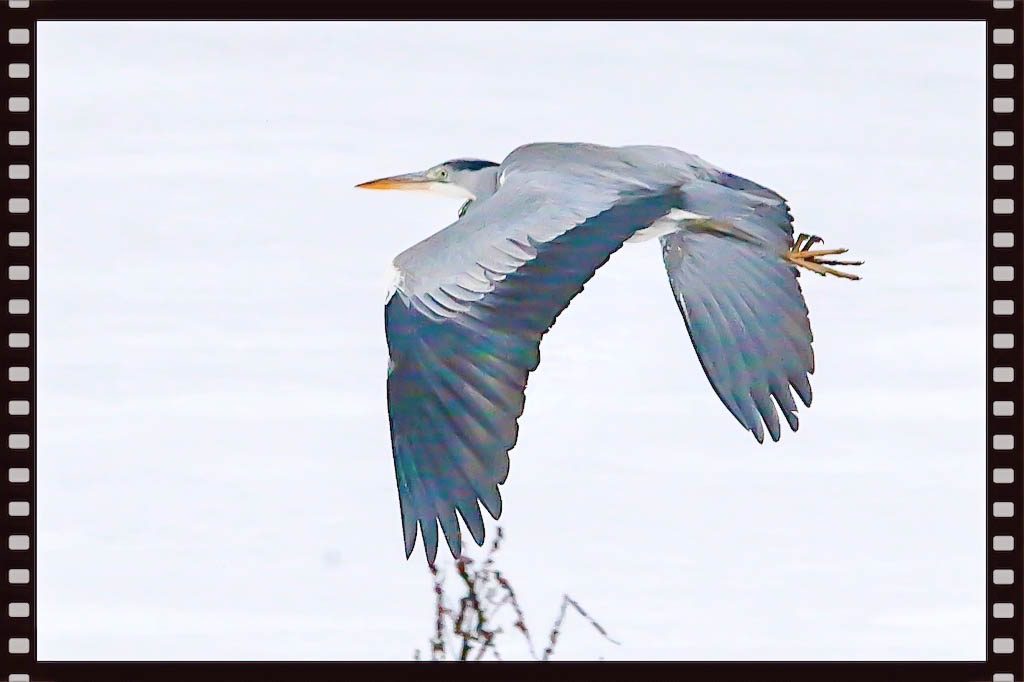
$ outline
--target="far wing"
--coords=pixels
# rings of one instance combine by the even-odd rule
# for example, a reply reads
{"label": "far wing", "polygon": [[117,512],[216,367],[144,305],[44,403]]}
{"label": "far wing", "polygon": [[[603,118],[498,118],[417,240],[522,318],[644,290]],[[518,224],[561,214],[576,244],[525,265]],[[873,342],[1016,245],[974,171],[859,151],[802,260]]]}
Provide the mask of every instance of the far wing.
{"label": "far wing", "polygon": [[791,244],[791,217],[783,199],[769,190],[737,176],[727,176],[717,184],[698,182],[686,187],[686,210],[717,216],[717,225],[707,226],[694,222],[691,228],[661,237],[663,256],[670,283],[702,367],[718,396],[741,424],[763,442],[762,419],[774,441],[781,437],[776,402],[793,431],[798,429],[797,407],[790,391],[791,386],[805,405],[810,406],[812,396],[808,375],[814,372],[812,337],[807,308],[797,279],[797,271],[779,255]]}
{"label": "far wing", "polygon": [[386,305],[385,324],[390,356],[388,394],[393,452],[407,557],[414,548],[418,526],[423,535],[427,560],[434,563],[439,522],[454,556],[462,552],[457,510],[478,544],[484,543],[484,528],[478,500],[495,519],[502,513],[498,487],[509,474],[508,452],[515,446],[528,374],[538,366],[540,338],[599,267],[637,230],[647,226],[680,204],[679,187],[641,176],[631,167],[585,146],[557,150],[546,144],[518,149],[503,164],[504,183],[492,197],[472,204],[459,221],[395,258],[402,279],[396,294]]}

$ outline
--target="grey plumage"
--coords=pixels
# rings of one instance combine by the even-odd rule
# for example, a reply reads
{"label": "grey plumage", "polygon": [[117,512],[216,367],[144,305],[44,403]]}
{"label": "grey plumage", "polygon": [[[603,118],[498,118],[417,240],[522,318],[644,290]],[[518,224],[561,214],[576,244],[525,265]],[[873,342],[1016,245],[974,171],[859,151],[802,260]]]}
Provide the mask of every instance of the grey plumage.
{"label": "grey plumage", "polygon": [[[765,426],[774,441],[781,436],[778,409],[794,432],[799,426],[791,387],[806,406],[812,402],[808,375],[813,372],[812,336],[795,266],[806,264],[789,258],[794,244],[789,207],[777,193],[676,149],[647,146],[613,148],[587,144],[538,143],[517,148],[500,165],[461,159],[421,172],[362,184],[382,188],[453,184],[468,198],[457,221],[395,257],[396,287],[385,307],[385,326],[389,349],[388,396],[393,452],[407,557],[420,530],[429,563],[435,561],[438,522],[453,555],[460,556],[462,541],[457,512],[479,545],[485,539],[479,503],[496,519],[502,511],[498,486],[506,481],[529,373],[539,365],[539,342],[561,312],[602,264],[626,242],[655,233],[660,239],[669,281],[700,362],[715,392],[738,421],[761,442]],[[829,269],[807,256],[817,272]]]}

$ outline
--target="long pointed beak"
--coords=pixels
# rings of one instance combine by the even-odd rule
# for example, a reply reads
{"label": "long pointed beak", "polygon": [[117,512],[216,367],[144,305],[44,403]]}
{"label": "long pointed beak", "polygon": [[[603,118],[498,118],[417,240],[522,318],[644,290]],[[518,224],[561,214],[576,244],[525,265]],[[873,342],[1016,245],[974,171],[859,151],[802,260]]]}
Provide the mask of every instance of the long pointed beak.
{"label": "long pointed beak", "polygon": [[409,173],[407,174],[393,176],[377,179],[359,184],[355,188],[382,190],[423,190],[427,189],[432,180],[422,173]]}

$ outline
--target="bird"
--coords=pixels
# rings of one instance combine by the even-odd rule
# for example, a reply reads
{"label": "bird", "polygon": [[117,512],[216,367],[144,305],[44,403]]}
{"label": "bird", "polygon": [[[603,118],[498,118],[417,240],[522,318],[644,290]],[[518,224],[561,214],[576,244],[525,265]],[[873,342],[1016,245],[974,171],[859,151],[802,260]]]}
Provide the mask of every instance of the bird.
{"label": "bird", "polygon": [[458,515],[478,546],[486,537],[480,505],[497,521],[503,511],[499,486],[506,482],[530,373],[538,368],[540,341],[559,315],[610,256],[625,244],[659,239],[669,285],[702,368],[717,396],[738,422],[762,444],[765,428],[774,442],[780,440],[780,411],[792,431],[798,430],[797,406],[790,389],[809,408],[814,359],[808,311],[798,279],[801,270],[854,281],[860,277],[833,266],[862,266],[863,261],[835,260],[847,248],[815,249],[823,240],[814,234],[795,234],[788,202],[776,192],[673,147],[648,145],[610,146],[578,142],[534,142],[515,148],[501,163],[471,158],[452,159],[423,170],[356,184],[361,189],[423,191],[464,199],[457,220],[394,257],[384,316],[388,351],[387,398],[392,448],[406,558],[411,556],[420,532],[428,565],[436,563],[439,524],[453,558],[462,557],[462,535]]}

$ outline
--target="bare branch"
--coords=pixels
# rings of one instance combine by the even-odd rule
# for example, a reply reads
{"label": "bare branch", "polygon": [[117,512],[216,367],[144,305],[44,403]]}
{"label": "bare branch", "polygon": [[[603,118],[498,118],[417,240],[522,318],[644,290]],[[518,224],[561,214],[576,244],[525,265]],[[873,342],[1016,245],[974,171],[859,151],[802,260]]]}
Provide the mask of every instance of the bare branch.
{"label": "bare branch", "polygon": [[567,595],[564,597],[575,610],[582,616],[606,639],[616,645],[620,645],[622,643],[612,638],[603,627],[580,606],[577,602]]}
{"label": "bare branch", "polygon": [[548,661],[553,653],[556,646],[563,622],[566,615],[568,606],[571,606],[587,620],[605,639],[617,645],[621,643],[610,637],[605,629],[585,611],[580,606],[575,600],[565,594],[563,598],[558,616],[549,634],[549,645],[545,650],[541,660]]}
{"label": "bare branch", "polygon": [[500,571],[495,571],[495,578],[506,594],[506,599],[512,606],[517,618],[514,625],[523,635],[527,641],[531,656],[536,660],[536,652],[528,629],[525,621],[525,617],[514,590],[508,580],[504,577]]}
{"label": "bare branch", "polygon": [[[434,566],[430,566],[435,596],[435,620],[431,641],[431,660],[483,660],[489,653],[495,660],[503,660],[497,646],[498,638],[504,631],[496,617],[508,603],[514,611],[513,627],[526,640],[531,658],[538,660],[536,649],[515,589],[503,572],[495,568],[495,558],[503,543],[504,535],[502,528],[497,526],[495,536],[482,562],[478,563],[466,556],[455,561],[455,570],[465,594],[457,599],[457,612],[446,606],[445,578]],[[570,606],[591,624],[602,636],[615,644],[620,644],[568,594],[564,594],[557,618],[549,634],[549,642],[540,659],[546,661],[553,655]],[[414,657],[421,661],[421,652],[416,648]]]}
{"label": "bare branch", "polygon": [[436,606],[435,635],[431,643],[431,656],[432,660],[445,660],[447,653],[447,649],[444,628],[444,619],[447,611],[444,606],[444,599],[443,580],[436,568],[431,564],[429,568],[433,578]]}

